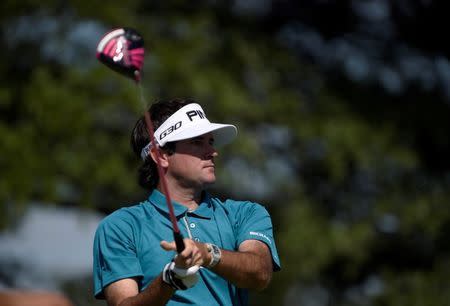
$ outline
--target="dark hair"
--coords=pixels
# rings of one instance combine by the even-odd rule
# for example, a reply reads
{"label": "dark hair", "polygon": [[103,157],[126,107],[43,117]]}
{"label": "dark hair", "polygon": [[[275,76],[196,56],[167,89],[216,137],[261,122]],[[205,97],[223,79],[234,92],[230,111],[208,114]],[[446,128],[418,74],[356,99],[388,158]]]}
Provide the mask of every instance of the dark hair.
{"label": "dark hair", "polygon": [[[171,100],[161,100],[153,104],[149,109],[150,116],[153,126],[154,131],[174,113],[185,105],[198,102],[192,99],[184,99],[176,98]],[[159,181],[159,177],[156,164],[149,155],[145,159],[143,164],[138,169],[138,184],[145,189],[150,190],[155,189]],[[147,129],[144,116],[141,116],[137,121],[132,131],[130,142],[133,151],[141,160],[141,150],[150,142],[150,138]],[[175,142],[170,142],[160,149],[164,150],[169,154],[173,154],[175,151]]]}

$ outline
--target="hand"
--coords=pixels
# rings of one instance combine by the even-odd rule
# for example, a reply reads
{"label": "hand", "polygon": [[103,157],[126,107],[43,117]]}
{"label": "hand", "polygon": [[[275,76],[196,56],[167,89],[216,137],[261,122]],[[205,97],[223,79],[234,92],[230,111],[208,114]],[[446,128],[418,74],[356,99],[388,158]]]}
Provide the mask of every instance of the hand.
{"label": "hand", "polygon": [[192,287],[197,283],[199,278],[198,273],[200,266],[196,265],[186,269],[181,268],[177,268],[173,260],[165,266],[162,273],[162,277],[163,281],[176,290],[184,290],[188,289]]}
{"label": "hand", "polygon": [[[202,254],[200,246],[196,244],[193,240],[185,238],[184,241],[185,247],[183,251],[175,256],[174,260],[166,265],[163,272],[163,281],[170,285],[173,288],[177,290],[185,290],[195,285],[198,280],[198,271],[203,262]],[[176,246],[175,242],[161,241],[160,246],[167,251],[176,251]]]}
{"label": "hand", "polygon": [[[185,248],[182,252],[175,257],[175,266],[178,268],[183,268],[185,269],[194,266],[202,266],[208,265],[211,259],[208,251],[205,244],[199,242],[195,242],[191,239],[185,238],[184,240]],[[176,246],[175,242],[161,241],[160,245],[164,250],[169,251],[176,251]]]}

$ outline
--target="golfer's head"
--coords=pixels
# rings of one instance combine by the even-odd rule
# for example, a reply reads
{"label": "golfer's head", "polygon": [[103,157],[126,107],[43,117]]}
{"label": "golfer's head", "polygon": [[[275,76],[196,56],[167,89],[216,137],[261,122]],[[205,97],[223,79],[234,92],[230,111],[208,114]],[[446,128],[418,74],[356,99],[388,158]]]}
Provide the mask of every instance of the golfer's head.
{"label": "golfer's head", "polygon": [[[212,123],[208,119],[203,109],[195,100],[189,99],[174,99],[169,101],[160,101],[152,105],[149,111],[154,131],[154,138],[156,145],[170,154],[176,151],[176,142],[193,138],[210,133],[213,135],[215,146],[220,146],[230,142],[237,136],[237,130],[235,126],[227,124]],[[137,121],[131,137],[131,143],[134,153],[144,160],[144,165],[140,170],[140,184],[142,185],[142,171],[147,172],[146,174],[154,177],[153,171],[144,171],[145,166],[148,162],[150,168],[155,168],[153,160],[149,157],[149,153],[152,147],[152,143],[148,134],[144,117]]]}

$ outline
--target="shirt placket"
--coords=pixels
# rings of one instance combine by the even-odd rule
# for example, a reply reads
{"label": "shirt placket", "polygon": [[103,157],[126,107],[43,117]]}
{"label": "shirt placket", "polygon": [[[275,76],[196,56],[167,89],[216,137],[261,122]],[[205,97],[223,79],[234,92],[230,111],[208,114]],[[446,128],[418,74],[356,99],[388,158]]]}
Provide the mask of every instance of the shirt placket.
{"label": "shirt placket", "polygon": [[198,227],[198,223],[199,219],[193,216],[186,213],[184,217],[183,218],[183,222],[184,224],[189,237],[191,239],[198,242],[201,241],[199,236],[200,236],[199,230]]}

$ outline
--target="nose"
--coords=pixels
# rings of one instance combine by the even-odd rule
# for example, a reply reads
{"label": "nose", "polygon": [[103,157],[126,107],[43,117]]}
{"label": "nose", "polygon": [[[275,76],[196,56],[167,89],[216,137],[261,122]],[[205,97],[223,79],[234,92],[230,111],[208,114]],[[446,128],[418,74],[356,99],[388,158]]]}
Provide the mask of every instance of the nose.
{"label": "nose", "polygon": [[218,156],[219,155],[217,150],[215,149],[214,145],[209,145],[208,148],[207,156],[208,158],[213,157],[213,158]]}

